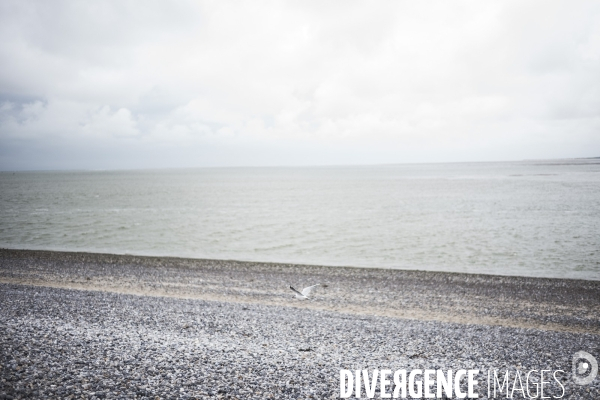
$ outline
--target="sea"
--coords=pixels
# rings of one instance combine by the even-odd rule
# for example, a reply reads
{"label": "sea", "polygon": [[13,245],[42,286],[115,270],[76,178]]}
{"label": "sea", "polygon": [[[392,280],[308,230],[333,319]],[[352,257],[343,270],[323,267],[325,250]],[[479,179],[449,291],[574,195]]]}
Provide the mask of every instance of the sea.
{"label": "sea", "polygon": [[421,270],[595,280],[600,280],[600,159],[564,159],[509,162],[414,164],[359,166],[201,168],[196,169],[12,172],[0,172],[0,248],[37,249],[323,265]]}

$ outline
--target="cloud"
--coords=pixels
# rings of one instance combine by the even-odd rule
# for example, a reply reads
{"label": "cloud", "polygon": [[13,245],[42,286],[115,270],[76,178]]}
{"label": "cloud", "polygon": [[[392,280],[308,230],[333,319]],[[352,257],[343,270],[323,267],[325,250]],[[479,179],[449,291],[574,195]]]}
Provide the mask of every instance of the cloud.
{"label": "cloud", "polygon": [[71,1],[45,2],[4,1],[0,6],[0,148],[0,169],[153,167],[161,159],[161,166],[316,164],[488,160],[527,158],[597,156],[600,149],[600,7],[597,2],[456,2],[251,2],[176,2],[172,3],[125,1],[85,3]]}
{"label": "cloud", "polygon": [[112,112],[108,106],[105,106],[93,112],[82,126],[82,131],[86,134],[100,136],[107,135],[111,135],[115,137],[134,137],[139,135],[140,133],[137,127],[137,123],[133,120],[130,110],[122,108]]}

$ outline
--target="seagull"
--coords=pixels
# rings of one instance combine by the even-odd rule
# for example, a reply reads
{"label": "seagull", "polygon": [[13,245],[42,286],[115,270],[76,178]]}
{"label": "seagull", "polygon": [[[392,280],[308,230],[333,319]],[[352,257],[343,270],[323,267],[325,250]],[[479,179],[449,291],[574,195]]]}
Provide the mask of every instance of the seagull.
{"label": "seagull", "polygon": [[299,299],[304,300],[308,299],[312,291],[318,286],[320,286],[320,284],[315,284],[317,285],[310,286],[305,288],[300,292],[291,286],[290,285],[290,289],[296,293],[295,297]]}

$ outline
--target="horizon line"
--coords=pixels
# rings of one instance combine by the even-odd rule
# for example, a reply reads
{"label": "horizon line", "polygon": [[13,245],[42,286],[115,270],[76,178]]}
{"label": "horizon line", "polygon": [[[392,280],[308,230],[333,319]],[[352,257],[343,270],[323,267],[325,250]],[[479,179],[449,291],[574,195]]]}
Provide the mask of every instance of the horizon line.
{"label": "horizon line", "polygon": [[327,168],[354,167],[373,167],[384,166],[407,165],[449,164],[483,164],[496,163],[519,162],[546,161],[575,160],[591,160],[600,159],[600,155],[595,157],[579,157],[527,159],[483,161],[456,161],[412,162],[383,163],[377,164],[320,164],[298,165],[236,165],[214,166],[194,166],[172,167],[161,167],[105,168],[68,168],[62,169],[58,168],[38,169],[0,169],[0,173],[35,172],[108,172],[141,171],[172,170],[218,169],[253,168]]}

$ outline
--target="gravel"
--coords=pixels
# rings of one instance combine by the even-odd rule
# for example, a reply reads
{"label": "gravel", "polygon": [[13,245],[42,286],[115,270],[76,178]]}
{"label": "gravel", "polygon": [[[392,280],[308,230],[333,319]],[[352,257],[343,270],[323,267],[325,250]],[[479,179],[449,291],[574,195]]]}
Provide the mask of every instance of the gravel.
{"label": "gravel", "polygon": [[[318,399],[339,397],[339,369],[480,369],[485,376],[487,369],[560,369],[569,372],[572,353],[585,348],[598,358],[600,341],[597,335],[567,333],[488,326],[416,321],[381,317],[361,317],[346,314],[278,306],[250,305],[199,300],[141,296],[3,284],[0,288],[0,301],[2,305],[0,343],[1,375],[0,394],[5,398],[165,398]],[[591,386],[569,385],[571,375],[567,372],[564,382],[568,385],[565,398],[597,399],[600,394],[598,378]]]}
{"label": "gravel", "polygon": [[[463,323],[474,323],[571,332],[600,334],[600,281],[571,280],[399,270],[317,266],[161,257],[146,257],[104,254],[11,250],[0,249],[0,282],[159,296],[178,297],[243,303],[290,306],[365,315],[374,315],[413,319]],[[289,302],[293,295],[288,286],[305,287],[317,283],[323,284],[312,302]]]}
{"label": "gravel", "polygon": [[[312,280],[317,273],[328,279],[329,285],[314,301],[298,302],[283,292],[272,297],[262,293],[262,282],[244,298],[241,294],[244,287],[241,282],[224,289],[226,301],[202,298],[209,290],[200,290],[191,298],[182,298],[182,294],[192,294],[189,278],[214,282],[244,264],[226,264],[220,273],[213,267],[169,267],[155,265],[158,259],[146,260],[147,272],[157,282],[187,282],[183,292],[173,292],[173,296],[151,292],[147,295],[117,292],[116,288],[135,287],[134,261],[145,259],[111,256],[127,267],[117,270],[101,256],[86,255],[89,264],[79,262],[79,271],[62,254],[23,252],[21,257],[1,257],[0,277],[28,276],[33,279],[36,268],[50,284],[0,283],[0,398],[43,398],[152,399],[161,398],[314,399],[339,398],[339,369],[443,369],[480,369],[480,397],[486,393],[485,377],[489,370],[564,370],[560,376],[565,387],[565,399],[600,399],[600,378],[586,386],[574,385],[571,376],[571,358],[576,351],[585,350],[600,360],[600,336],[594,332],[594,317],[584,316],[586,322],[573,331],[391,317],[369,314],[367,290],[358,293],[360,312],[336,310],[335,293],[347,294],[333,290],[343,281],[355,286],[377,286],[378,271],[352,269],[349,279],[337,270],[328,274],[325,267],[274,266],[269,276],[267,264],[249,264],[245,277],[264,275],[276,294],[278,279],[290,278]],[[87,273],[97,280],[113,281],[112,286],[49,287],[85,277]],[[520,296],[536,295],[505,291],[498,285],[498,308]],[[463,280],[480,278],[451,274],[441,292],[450,290],[452,279],[457,280],[456,291],[460,293]],[[566,327],[573,316],[564,314],[557,299],[556,318]],[[596,304],[584,294],[582,302],[589,312]],[[434,292],[427,291],[432,302],[442,303]],[[423,292],[399,297],[423,299]],[[549,304],[548,296],[539,294],[540,303]],[[39,268],[49,256],[54,264]],[[421,275],[423,287],[428,287],[427,275]],[[562,394],[558,387],[552,386],[554,396]],[[542,279],[541,286],[553,283]],[[144,282],[142,266],[139,279]]]}

